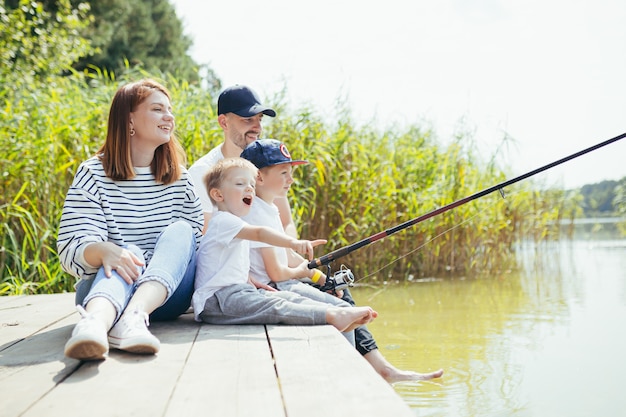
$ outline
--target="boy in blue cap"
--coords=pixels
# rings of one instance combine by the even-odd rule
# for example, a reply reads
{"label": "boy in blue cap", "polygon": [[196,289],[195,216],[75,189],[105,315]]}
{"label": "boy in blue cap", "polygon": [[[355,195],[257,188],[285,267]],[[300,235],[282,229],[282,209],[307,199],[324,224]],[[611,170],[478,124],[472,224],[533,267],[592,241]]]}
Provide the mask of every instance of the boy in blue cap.
{"label": "boy in blue cap", "polygon": [[[256,180],[256,191],[257,198],[251,208],[250,213],[243,218],[247,223],[257,225],[270,227],[279,232],[284,233],[278,207],[273,202],[279,198],[286,198],[288,190],[294,181],[292,174],[293,166],[309,163],[304,160],[293,160],[285,144],[275,139],[260,139],[250,144],[242,153],[241,157],[253,163],[259,170]],[[315,283],[321,285],[325,283],[326,276],[318,269],[307,270],[299,276],[293,276],[289,266],[299,265],[302,261],[302,257],[297,256],[294,252],[260,242],[251,242],[251,252],[250,256],[251,268],[250,273],[253,279],[259,283],[272,286],[280,290],[292,291],[312,299],[325,302],[344,307],[351,306],[345,301],[294,278],[308,278]]]}

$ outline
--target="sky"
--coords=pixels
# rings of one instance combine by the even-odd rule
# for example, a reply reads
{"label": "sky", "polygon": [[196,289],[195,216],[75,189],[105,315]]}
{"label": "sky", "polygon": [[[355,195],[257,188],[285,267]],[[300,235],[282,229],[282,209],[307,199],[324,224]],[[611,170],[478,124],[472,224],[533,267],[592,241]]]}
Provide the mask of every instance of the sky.
{"label": "sky", "polygon": [[[458,132],[470,132],[486,160],[493,156],[505,135],[514,140],[495,160],[507,170],[509,179],[545,165],[626,132],[626,2],[619,0],[326,0],[302,2],[292,0],[236,1],[171,0],[188,36],[195,42],[190,52],[196,62],[210,65],[224,85],[247,84],[264,97],[272,97],[286,89],[288,106],[292,109],[308,106],[330,121],[334,120],[337,101],[345,103],[356,123],[395,128],[417,125],[432,128],[443,144]],[[609,179],[617,180],[626,177],[626,138],[534,176],[536,180],[570,188]]]}

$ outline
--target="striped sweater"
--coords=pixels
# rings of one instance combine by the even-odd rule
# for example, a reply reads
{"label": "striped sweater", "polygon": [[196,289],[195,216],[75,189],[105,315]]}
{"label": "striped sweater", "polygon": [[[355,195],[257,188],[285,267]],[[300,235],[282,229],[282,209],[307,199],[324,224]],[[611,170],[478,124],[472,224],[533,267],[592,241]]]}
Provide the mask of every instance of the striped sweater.
{"label": "striped sweater", "polygon": [[109,241],[121,246],[128,244],[134,244],[143,250],[146,264],[150,261],[159,233],[168,225],[179,220],[187,221],[194,228],[197,244],[201,238],[203,223],[202,209],[186,170],[178,181],[168,185],[164,185],[156,182],[149,167],[135,168],[137,176],[131,180],[115,181],[106,176],[101,161],[95,156],[80,164],[67,194],[62,213],[57,241],[57,248],[61,264],[65,271],[76,277],[89,279],[94,277],[98,269],[88,264],[83,257],[84,249],[89,243]]}

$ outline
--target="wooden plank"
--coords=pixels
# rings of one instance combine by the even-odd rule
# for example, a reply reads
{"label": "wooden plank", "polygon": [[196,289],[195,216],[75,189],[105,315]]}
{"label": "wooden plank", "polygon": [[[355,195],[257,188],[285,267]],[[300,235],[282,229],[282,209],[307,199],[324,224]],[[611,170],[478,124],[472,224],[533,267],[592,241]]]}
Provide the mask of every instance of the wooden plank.
{"label": "wooden plank", "polygon": [[0,310],[6,306],[14,303],[21,298],[28,297],[25,295],[12,295],[8,296],[0,296]]}
{"label": "wooden plank", "polygon": [[87,415],[91,417],[136,416],[161,416],[165,409],[177,383],[199,329],[198,324],[186,318],[182,318],[175,321],[155,323],[151,326],[151,331],[161,340],[161,351],[156,355],[136,355],[114,350],[110,352],[107,360],[96,362],[84,362],[70,375],[31,407],[23,416],[28,417],[55,416],[72,417],[83,417]]}
{"label": "wooden plank", "polygon": [[0,414],[4,417],[12,417],[20,415],[74,371],[80,365],[79,361],[66,358],[63,353],[63,347],[78,319],[78,314],[56,322],[45,329],[18,342],[0,352],[0,391],[2,395],[2,410]]}
{"label": "wooden plank", "polygon": [[203,324],[197,338],[167,410],[166,417],[193,416],[245,417],[252,416],[284,416],[284,410],[264,326],[254,325],[219,326]]}
{"label": "wooden plank", "polygon": [[267,326],[288,417],[312,417],[323,416],[327,417],[352,415],[362,417],[376,416],[413,417],[413,413],[410,408],[384,379],[379,376],[363,357],[355,353],[355,349],[331,326]]}
{"label": "wooden plank", "polygon": [[1,297],[6,299],[0,307],[0,351],[27,337],[40,331],[50,325],[75,313],[77,322],[79,316],[76,312],[74,301],[75,293],[61,293],[57,294]]}
{"label": "wooden plank", "polygon": [[348,415],[410,417],[413,412],[393,390],[332,326],[218,326],[195,323],[191,314],[185,314],[176,321],[152,323],[150,329],[162,342],[161,352],[154,356],[144,356],[112,351],[106,360],[98,362],[82,362],[63,357],[63,348],[80,316],[75,312],[72,293],[55,295],[16,297],[0,304],[0,320],[19,320],[14,330],[8,326],[0,329],[5,344],[0,351],[0,390],[2,398],[1,417],[70,417],[153,416],[176,417],[182,415],[302,417],[325,415],[330,417]]}

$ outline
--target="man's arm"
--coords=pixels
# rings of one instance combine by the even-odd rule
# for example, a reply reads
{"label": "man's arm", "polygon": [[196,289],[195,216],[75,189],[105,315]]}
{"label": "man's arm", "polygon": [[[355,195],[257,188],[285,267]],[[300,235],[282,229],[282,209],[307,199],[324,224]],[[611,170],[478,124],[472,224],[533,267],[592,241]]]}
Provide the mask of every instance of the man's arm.
{"label": "man's arm", "polygon": [[208,224],[211,218],[212,214],[212,212],[203,212],[204,218],[204,224],[202,232],[203,236],[205,234],[208,227]]}
{"label": "man's arm", "polygon": [[283,225],[284,230],[286,234],[295,238],[298,238],[298,234],[292,217],[290,204],[287,197],[279,197],[274,200],[274,203],[277,207],[279,211],[281,221]]}

